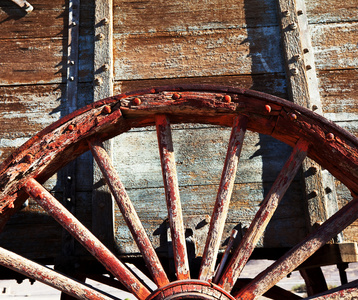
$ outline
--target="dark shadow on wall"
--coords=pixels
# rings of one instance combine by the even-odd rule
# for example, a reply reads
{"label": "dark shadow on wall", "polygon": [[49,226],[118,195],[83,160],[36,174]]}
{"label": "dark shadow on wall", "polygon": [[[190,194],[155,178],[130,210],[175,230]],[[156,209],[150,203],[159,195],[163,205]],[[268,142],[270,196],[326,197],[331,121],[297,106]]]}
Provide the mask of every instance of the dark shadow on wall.
{"label": "dark shadow on wall", "polygon": [[[282,50],[281,51],[279,25],[277,9],[277,5],[275,0],[244,0],[245,16],[247,27],[248,38],[245,42],[249,43],[250,56],[252,61],[251,69],[252,79],[252,85],[249,89],[260,91],[282,97],[287,99],[286,81],[284,72]],[[262,163],[263,199],[267,196],[273,183],[291,152],[292,148],[281,142],[267,135],[259,134],[259,141],[257,145],[259,148],[250,158],[261,157]],[[295,194],[298,188],[296,182],[289,189],[284,197],[267,227],[264,236],[263,243],[265,247],[283,247],[292,246],[291,242],[295,239],[295,233],[291,234],[292,225],[287,231],[287,222],[293,210],[292,207],[288,209],[290,202],[299,203],[299,195]]]}

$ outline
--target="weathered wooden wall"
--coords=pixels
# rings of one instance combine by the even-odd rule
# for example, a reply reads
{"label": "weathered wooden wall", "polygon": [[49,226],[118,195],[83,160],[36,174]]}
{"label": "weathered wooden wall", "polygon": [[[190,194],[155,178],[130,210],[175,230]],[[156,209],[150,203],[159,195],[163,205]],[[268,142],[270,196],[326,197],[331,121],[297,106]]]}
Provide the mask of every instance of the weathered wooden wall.
{"label": "weathered wooden wall", "polygon": [[[232,85],[261,91],[286,98],[288,94],[281,44],[276,0],[200,1],[134,1],[113,0],[114,58],[114,88],[116,93],[153,86],[184,83],[203,83]],[[62,116],[65,112],[67,25],[68,12],[65,1],[50,2],[41,0],[33,0],[34,11],[26,16],[9,1],[0,6],[0,21],[2,28],[0,32],[0,161],[32,135]],[[357,53],[358,10],[355,0],[339,1],[328,0],[322,1],[307,0],[306,5],[314,50],[324,115],[357,135],[358,66]],[[173,130],[174,144],[177,154],[180,189],[186,216],[193,221],[186,221],[188,228],[193,228],[211,212],[220,178],[229,133],[227,129],[204,126],[178,127]],[[154,129],[127,133],[115,140],[115,165],[156,247],[167,252],[163,243],[167,238],[166,220],[167,216],[155,134]],[[248,133],[238,171],[226,233],[233,227],[247,226],[255,213],[290,151],[289,147],[262,135]],[[61,232],[56,235],[57,226],[36,206],[31,204],[12,220],[8,230],[2,234],[0,243],[21,249],[20,244],[15,244],[12,237],[17,234],[27,246],[23,251],[29,257],[51,257],[60,250]],[[279,208],[260,243],[267,247],[291,246],[307,233],[300,176],[298,176]],[[78,108],[93,101],[94,2],[89,0],[81,0],[79,59],[79,85]],[[92,189],[91,166],[86,155],[78,165],[76,213],[86,225],[91,226],[90,201]],[[116,234],[118,250],[123,253],[137,251],[116,209]],[[61,198],[61,175],[51,179],[47,186]],[[53,241],[51,249],[41,243],[46,239],[35,229],[44,227]],[[350,200],[347,191],[337,182],[337,190],[342,204]],[[201,236],[207,230],[205,225],[193,234],[198,246],[202,248]],[[352,226],[346,233],[347,240],[352,240],[357,234],[357,226]],[[24,234],[23,227],[29,228]]]}

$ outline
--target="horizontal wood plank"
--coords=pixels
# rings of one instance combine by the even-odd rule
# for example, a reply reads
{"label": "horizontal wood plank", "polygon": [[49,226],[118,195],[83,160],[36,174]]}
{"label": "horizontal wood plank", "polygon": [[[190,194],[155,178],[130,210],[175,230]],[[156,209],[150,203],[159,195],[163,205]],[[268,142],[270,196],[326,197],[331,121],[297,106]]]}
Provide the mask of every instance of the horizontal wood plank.
{"label": "horizontal wood plank", "polygon": [[205,77],[183,78],[160,79],[154,80],[138,80],[116,81],[114,85],[114,94],[148,88],[159,86],[186,84],[199,84],[222,85],[233,86],[247,89],[251,89],[263,92],[287,99],[285,74],[276,73],[274,74],[242,75],[240,76],[225,76]]}
{"label": "horizontal wood plank", "polygon": [[190,32],[173,33],[169,32],[161,33],[152,33],[141,35],[114,34],[114,74],[115,80],[123,80],[169,78],[213,76],[283,72],[282,57],[280,49],[279,27],[261,27],[252,29],[240,29]]}
{"label": "horizontal wood plank", "polygon": [[353,22],[351,23],[315,24],[310,26],[312,41],[312,45],[314,49],[316,69],[320,71],[322,70],[351,69],[358,68],[358,51],[357,44],[358,26],[358,22]]}
{"label": "horizontal wood plank", "polygon": [[178,0],[165,2],[159,1],[142,1],[114,0],[114,31],[118,33],[134,34],[143,33],[169,31],[174,32],[204,30],[219,29],[225,29],[272,25],[277,23],[276,5],[274,0],[254,0],[246,1],[242,0],[238,1],[231,0],[225,1],[212,0],[203,2],[193,1],[180,1]]}
{"label": "horizontal wood plank", "polygon": [[319,1],[313,0],[305,0],[306,7],[309,23],[326,23],[345,22],[349,22],[358,21],[358,8],[356,0],[339,0],[335,1],[329,0],[323,0]]}
{"label": "horizontal wood plank", "polygon": [[358,121],[358,69],[349,69],[347,70],[340,70],[322,71],[318,72],[318,76],[320,84],[320,92],[323,112],[325,117],[335,122],[346,121]]}

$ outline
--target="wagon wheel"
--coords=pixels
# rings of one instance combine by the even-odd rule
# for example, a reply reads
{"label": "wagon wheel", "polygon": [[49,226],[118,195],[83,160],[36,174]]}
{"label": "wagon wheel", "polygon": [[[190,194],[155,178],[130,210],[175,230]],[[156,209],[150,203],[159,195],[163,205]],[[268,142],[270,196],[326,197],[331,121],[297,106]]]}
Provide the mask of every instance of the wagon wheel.
{"label": "wagon wheel", "polygon": [[[132,293],[140,299],[254,299],[266,292],[332,238],[358,218],[358,140],[337,126],[312,112],[279,98],[256,92],[226,87],[192,86],[159,88],[111,97],[80,109],[43,130],[12,154],[0,167],[0,195],[1,225],[5,223],[9,216],[18,210],[29,195],[34,199],[67,230]],[[217,195],[198,278],[191,279],[187,255],[171,133],[170,123],[203,123],[232,127],[227,154]],[[328,170],[351,190],[353,199],[329,219],[318,229],[243,287],[235,283],[282,197],[307,155]],[[42,185],[54,173],[81,154],[89,150],[92,152],[139,248],[151,275],[159,288],[152,292],[114,255],[49,193]],[[148,238],[129,198],[101,142],[136,127],[144,127],[156,125],[173,248],[177,280],[170,282]],[[236,170],[246,129],[271,136],[293,147],[293,151],[261,205],[248,230],[219,275],[214,272],[219,247],[235,177]],[[111,297],[1,248],[0,263],[27,276],[43,282],[81,299],[112,299]],[[339,291],[321,297],[343,297],[357,292],[358,280],[348,287],[342,286]]]}

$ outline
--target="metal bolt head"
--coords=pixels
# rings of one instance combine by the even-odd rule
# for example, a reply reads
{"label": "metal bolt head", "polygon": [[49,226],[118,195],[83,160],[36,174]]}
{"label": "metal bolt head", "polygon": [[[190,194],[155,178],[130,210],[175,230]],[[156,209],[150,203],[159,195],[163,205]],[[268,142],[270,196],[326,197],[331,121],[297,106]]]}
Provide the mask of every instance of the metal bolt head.
{"label": "metal bolt head", "polygon": [[328,133],[326,136],[326,140],[331,141],[333,141],[335,137],[333,133]]}
{"label": "metal bolt head", "polygon": [[271,111],[272,110],[270,105],[265,105],[265,109],[269,114]]}
{"label": "metal bolt head", "polygon": [[298,70],[296,68],[292,68],[290,71],[292,75],[297,75],[298,74]]}
{"label": "metal bolt head", "polygon": [[231,101],[231,96],[227,95],[225,95],[223,99],[225,101],[223,102],[230,103]]}
{"label": "metal bolt head", "polygon": [[302,15],[303,13],[303,11],[302,10],[298,10],[297,13],[298,15]]}
{"label": "metal bolt head", "polygon": [[141,104],[141,100],[138,98],[134,98],[133,103],[137,106],[139,106]]}
{"label": "metal bolt head", "polygon": [[305,54],[309,52],[309,49],[308,48],[304,48],[303,51]]}
{"label": "metal bolt head", "polygon": [[101,22],[102,22],[102,24],[106,25],[110,23],[109,19],[108,18],[104,18]]}
{"label": "metal bolt head", "polygon": [[175,93],[172,95],[172,99],[177,100],[181,98],[181,95],[177,93]]}
{"label": "metal bolt head", "polygon": [[301,60],[301,55],[297,54],[293,56],[294,60],[297,62]]}
{"label": "metal bolt head", "polygon": [[70,76],[69,80],[72,81],[76,80],[75,79],[74,76]]}
{"label": "metal bolt head", "polygon": [[316,105],[312,105],[312,110],[314,111],[318,109],[318,106]]}
{"label": "metal bolt head", "polygon": [[73,27],[77,25],[77,24],[74,20],[71,24]]}
{"label": "metal bolt head", "polygon": [[103,79],[98,77],[97,76],[94,80],[94,84],[97,86],[98,86],[102,85],[103,81]]}
{"label": "metal bolt head", "polygon": [[73,131],[75,127],[73,126],[75,125],[71,124],[68,126],[68,130],[71,131]]}
{"label": "metal bolt head", "polygon": [[294,30],[297,29],[297,24],[296,23],[292,23],[289,25],[290,29]]}
{"label": "metal bolt head", "polygon": [[109,68],[109,64],[105,64],[102,66],[102,70],[104,71],[108,71],[110,67]]}
{"label": "metal bolt head", "polygon": [[106,36],[102,33],[101,33],[96,36],[97,40],[103,40],[105,37]]}
{"label": "metal bolt head", "polygon": [[297,115],[293,113],[292,112],[289,116],[290,119],[293,120],[297,120]]}
{"label": "metal bolt head", "polygon": [[290,16],[290,12],[286,10],[287,11],[284,11],[282,12],[283,16],[287,17]]}
{"label": "metal bolt head", "polygon": [[70,63],[71,65],[75,65],[75,61],[71,60]]}
{"label": "metal bolt head", "polygon": [[311,70],[312,68],[312,66],[311,65],[307,65],[306,68],[306,70]]}
{"label": "metal bolt head", "polygon": [[31,163],[33,159],[33,156],[30,154],[26,154],[24,157],[24,161],[27,163]]}
{"label": "metal bolt head", "polygon": [[111,107],[112,106],[107,105],[105,106],[104,106],[102,111],[104,112],[102,113],[109,114],[112,112]]}

